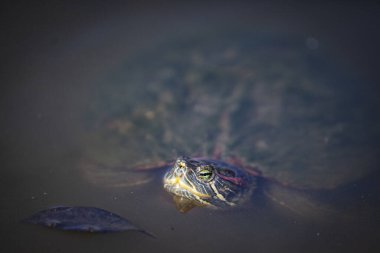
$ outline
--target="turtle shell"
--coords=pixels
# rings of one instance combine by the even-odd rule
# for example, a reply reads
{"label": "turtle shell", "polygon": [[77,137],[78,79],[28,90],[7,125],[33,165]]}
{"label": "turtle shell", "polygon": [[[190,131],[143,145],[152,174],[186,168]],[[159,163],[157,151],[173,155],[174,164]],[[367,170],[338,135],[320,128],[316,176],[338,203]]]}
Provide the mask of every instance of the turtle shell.
{"label": "turtle shell", "polygon": [[[243,163],[258,167],[265,177],[272,178],[284,184],[306,189],[331,189],[366,175],[376,168],[379,151],[379,120],[374,116],[377,111],[375,96],[371,97],[364,86],[333,63],[325,50],[306,47],[305,39],[300,37],[286,38],[276,36],[252,34],[248,35],[225,34],[203,36],[161,44],[135,54],[97,84],[87,118],[87,143],[86,158],[109,168],[123,167],[127,168],[173,160],[182,155],[211,157],[219,147],[222,152],[222,158],[233,156],[239,158]],[[116,169],[112,179],[120,178]]]}

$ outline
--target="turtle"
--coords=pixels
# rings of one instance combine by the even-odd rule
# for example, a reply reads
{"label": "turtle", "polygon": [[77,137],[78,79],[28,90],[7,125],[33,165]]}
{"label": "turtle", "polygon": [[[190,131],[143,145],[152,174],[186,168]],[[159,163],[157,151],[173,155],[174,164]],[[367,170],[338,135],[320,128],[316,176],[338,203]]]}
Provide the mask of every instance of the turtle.
{"label": "turtle", "polygon": [[[272,35],[225,32],[221,34],[193,37],[153,47],[131,57],[96,86],[93,101],[87,115],[85,156],[80,166],[85,178],[98,185],[116,187],[148,183],[152,178],[147,172],[132,176],[130,171],[148,171],[154,168],[165,168],[169,170],[163,180],[163,187],[174,196],[174,200],[182,211],[194,206],[222,207],[239,205],[255,191],[257,178],[276,183],[266,185],[266,194],[275,201],[293,209],[304,206],[305,197],[291,205],[286,204],[299,198],[286,196],[287,189],[318,190],[331,190],[367,175],[377,167],[379,149],[377,127],[380,123],[368,112],[377,110],[375,97],[358,97],[360,89],[355,79],[340,72],[326,52],[315,47],[309,48],[303,37],[287,38]],[[172,188],[173,175],[185,169],[181,174],[192,173],[194,178],[185,177],[192,190],[184,191]],[[198,197],[211,189],[214,195],[209,203],[188,194],[197,191]],[[221,176],[226,181],[243,181],[242,186],[234,190],[219,181]],[[227,200],[228,191],[236,191],[237,197]],[[207,189],[196,187],[202,183],[211,186]]]}
{"label": "turtle", "polygon": [[127,187],[146,184],[153,180],[156,169],[163,171],[160,181],[163,189],[170,193],[179,211],[186,212],[195,207],[205,207],[223,209],[243,206],[261,187],[265,187],[265,195],[281,206],[308,215],[317,207],[306,195],[291,195],[302,191],[332,190],[359,179],[375,170],[378,159],[379,120],[372,117],[370,111],[377,110],[375,97],[360,97],[358,85],[354,78],[339,70],[327,52],[315,47],[310,48],[302,36],[288,38],[277,35],[250,33],[223,32],[197,36],[159,44],[128,57],[125,62],[94,85],[93,94],[89,94],[91,101],[85,115],[84,154],[78,166],[86,180],[103,187]]}

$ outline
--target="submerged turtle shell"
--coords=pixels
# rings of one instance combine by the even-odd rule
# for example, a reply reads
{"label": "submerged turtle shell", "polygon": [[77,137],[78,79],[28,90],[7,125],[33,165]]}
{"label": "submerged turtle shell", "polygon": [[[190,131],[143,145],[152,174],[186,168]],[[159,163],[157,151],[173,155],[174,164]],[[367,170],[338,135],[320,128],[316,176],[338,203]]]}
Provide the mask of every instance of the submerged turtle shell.
{"label": "submerged turtle shell", "polygon": [[[376,98],[368,96],[364,87],[350,78],[349,73],[340,73],[321,49],[313,50],[307,48],[302,37],[288,39],[270,36],[228,36],[206,35],[184,41],[176,41],[138,53],[99,83],[88,118],[88,148],[85,157],[109,168],[123,167],[130,168],[140,165],[172,160],[181,155],[211,157],[216,144],[223,146],[224,157],[236,156],[245,163],[258,166],[265,177],[273,178],[282,183],[302,188],[330,189],[359,178],[376,168],[379,150],[378,134],[379,120],[373,118]],[[228,124],[222,128],[220,118],[228,112]],[[105,183],[106,179],[97,181]],[[119,178],[115,173],[114,180]]]}

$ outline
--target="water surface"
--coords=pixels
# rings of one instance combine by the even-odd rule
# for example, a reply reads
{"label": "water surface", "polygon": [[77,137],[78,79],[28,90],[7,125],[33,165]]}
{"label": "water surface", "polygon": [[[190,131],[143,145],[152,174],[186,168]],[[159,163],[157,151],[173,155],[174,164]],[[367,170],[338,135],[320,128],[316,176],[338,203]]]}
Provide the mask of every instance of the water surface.
{"label": "water surface", "polygon": [[[102,252],[172,252],[204,252],[229,252],[239,250],[262,252],[376,252],[379,237],[378,160],[379,129],[376,78],[373,64],[362,62],[373,54],[370,39],[376,44],[373,8],[364,6],[361,14],[355,13],[356,6],[331,6],[324,12],[312,5],[293,7],[272,5],[219,7],[212,13],[205,7],[178,5],[172,13],[162,7],[148,8],[136,5],[132,8],[107,8],[104,15],[101,6],[88,10],[79,6],[87,16],[75,14],[72,23],[64,10],[74,6],[58,7],[58,21],[48,26],[52,14],[46,14],[43,7],[34,7],[43,14],[40,21],[29,12],[37,31],[25,33],[25,22],[14,31],[26,42],[9,43],[9,64],[4,79],[7,84],[2,95],[2,130],[1,141],[3,166],[1,172],[2,195],[1,224],[2,247],[8,251],[33,252],[85,251]],[[222,72],[231,64],[216,57],[222,51],[228,58],[240,53],[234,62],[237,66],[248,66],[261,82],[242,81],[245,93],[239,100],[239,108],[233,122],[242,126],[232,125],[235,130],[241,129],[231,149],[249,159],[262,161],[271,177],[309,189],[305,192],[322,204],[315,209],[300,208],[309,212],[300,215],[278,205],[259,190],[248,204],[235,210],[219,211],[197,208],[186,214],[179,213],[161,186],[160,172],[154,173],[151,183],[142,186],[112,187],[113,180],[123,181],[125,174],[111,169],[96,181],[80,164],[85,157],[107,164],[149,162],[176,158],[180,154],[192,155],[199,148],[200,153],[210,153],[218,128],[208,121],[193,119],[213,119],[229,104],[220,98],[228,97],[238,85],[238,75]],[[120,214],[157,236],[155,240],[138,233],[95,235],[60,232],[19,223],[21,219],[37,211],[53,205],[83,205],[100,207]],[[200,136],[188,137],[193,125],[163,125],[176,122],[176,118],[159,119],[147,125],[158,102],[159,95],[169,91],[178,107],[166,108],[172,116],[191,117],[193,124],[203,129]],[[135,126],[145,132],[135,136],[124,132],[124,142],[113,132],[106,132],[105,123],[116,119],[130,119]],[[216,69],[194,68],[201,53]],[[342,14],[354,31],[349,31],[335,19]],[[176,136],[155,139],[171,126]],[[196,73],[215,73],[197,84]],[[194,53],[192,61],[178,57],[182,51]],[[259,108],[247,126],[243,124],[251,114],[249,108]],[[178,78],[170,79],[170,64]],[[46,35],[44,26],[57,30]],[[298,207],[310,204],[301,198]],[[277,144],[267,152],[265,147],[273,143]],[[319,211],[326,204],[331,210]],[[145,121],[137,119],[142,115],[146,116]],[[323,150],[327,141],[331,147]],[[256,99],[253,104],[249,93]],[[237,34],[239,39],[229,39]]]}

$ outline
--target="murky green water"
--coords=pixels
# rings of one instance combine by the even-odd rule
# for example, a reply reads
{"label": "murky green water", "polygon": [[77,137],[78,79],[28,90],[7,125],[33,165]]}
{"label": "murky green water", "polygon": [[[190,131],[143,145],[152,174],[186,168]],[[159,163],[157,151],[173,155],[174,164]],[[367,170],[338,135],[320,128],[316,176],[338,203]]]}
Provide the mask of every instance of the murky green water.
{"label": "murky green water", "polygon": [[[273,252],[377,252],[379,232],[378,164],[379,150],[378,90],[370,63],[360,64],[361,55],[370,55],[362,41],[342,46],[343,40],[351,41],[363,32],[358,28],[352,33],[335,34],[342,28],[334,18],[339,6],[328,8],[326,21],[322,10],[312,14],[316,6],[302,6],[294,9],[288,6],[220,6],[213,14],[205,7],[198,9],[191,5],[178,5],[172,13],[164,8],[145,8],[137,6],[134,16],[129,8],[109,9],[106,18],[90,19],[78,27],[67,25],[71,30],[42,36],[42,46],[30,39],[30,49],[15,44],[13,49],[21,50],[10,61],[6,77],[8,85],[2,97],[2,130],[1,141],[3,166],[0,180],[2,188],[0,217],[2,245],[8,252],[110,252],[229,252],[234,251]],[[229,111],[230,129],[227,142],[223,142],[226,153],[242,157],[247,162],[258,164],[266,177],[293,186],[288,188],[266,182],[246,205],[233,210],[217,211],[199,207],[186,214],[179,213],[161,185],[162,171],[136,175],[126,173],[119,167],[174,159],[179,155],[211,155],[223,131],[217,123],[225,111]],[[156,235],[156,240],[137,233],[94,235],[60,232],[20,223],[21,219],[37,211],[55,205],[95,206],[116,212]],[[351,23],[356,23],[352,10],[348,7],[342,15]],[[85,164],[89,160],[104,167],[95,170]],[[127,186],[132,181],[149,183]],[[87,12],[100,15],[100,8]],[[318,26],[331,25],[324,30]],[[364,53],[350,52],[352,48]],[[375,32],[368,26],[368,34]]]}

